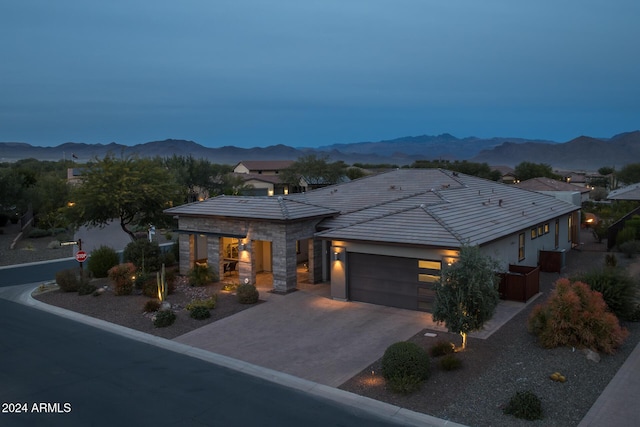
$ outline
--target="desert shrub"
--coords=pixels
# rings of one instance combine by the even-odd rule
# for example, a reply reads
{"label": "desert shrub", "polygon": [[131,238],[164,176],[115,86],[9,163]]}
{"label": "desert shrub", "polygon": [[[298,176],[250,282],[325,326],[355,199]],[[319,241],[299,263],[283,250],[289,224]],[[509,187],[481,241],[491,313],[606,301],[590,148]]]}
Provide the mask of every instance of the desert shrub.
{"label": "desert shrub", "polygon": [[635,322],[640,322],[640,304],[636,304],[633,311],[628,320]]}
{"label": "desert shrub", "polygon": [[615,242],[618,247],[626,242],[636,240],[637,234],[636,228],[631,226],[625,226],[616,234]]}
{"label": "desert shrub", "polygon": [[168,240],[172,240],[173,236],[171,232],[166,232],[165,234],[165,238]]}
{"label": "desert shrub", "polygon": [[144,306],[144,312],[149,313],[158,311],[161,305],[160,301],[156,299],[147,300]]}
{"label": "desert shrub", "polygon": [[29,231],[28,236],[30,238],[39,238],[44,237],[51,236],[51,231],[46,229],[37,228],[33,228]]}
{"label": "desert shrub", "polygon": [[[137,289],[144,289],[145,285],[152,282],[156,285],[155,274],[151,274],[143,270],[138,270],[135,274],[133,281],[134,287]],[[151,298],[155,295],[150,295]],[[157,291],[156,294],[157,296]]]}
{"label": "desert shrub", "polygon": [[430,373],[430,362],[429,355],[420,347],[417,344],[409,342],[397,342],[388,347],[383,356],[382,361],[382,373],[392,391],[404,394],[410,393],[419,389],[423,381],[429,377]]}
{"label": "desert shrub", "polygon": [[624,253],[627,258],[631,258],[636,254],[640,253],[640,241],[636,240],[631,240],[623,243],[618,246],[619,250],[623,253]]}
{"label": "desert shrub", "polygon": [[149,242],[148,239],[138,239],[129,243],[125,248],[123,252],[123,261],[132,263],[139,269],[145,271],[158,271],[161,267],[162,260],[161,257],[161,251],[157,242]]}
{"label": "desert shrub", "polygon": [[4,213],[0,213],[0,227],[4,227],[7,223],[9,220],[9,215],[8,215]]}
{"label": "desert shrub", "polygon": [[531,391],[524,391],[522,392],[517,392],[510,400],[504,409],[504,414],[512,415],[518,418],[529,420],[535,420],[543,418],[542,404],[539,398]]}
{"label": "desert shrub", "polygon": [[166,265],[167,266],[175,265],[176,263],[176,258],[173,252],[169,251],[170,252],[163,252],[161,255],[161,263]]}
{"label": "desert shrub", "polygon": [[450,371],[458,369],[462,366],[462,361],[453,354],[448,354],[441,358],[439,362],[439,366],[446,371]]}
{"label": "desert shrub", "polygon": [[88,270],[97,278],[103,278],[108,276],[108,270],[120,262],[119,256],[114,249],[104,245],[92,251],[87,263]]}
{"label": "desert shrub", "polygon": [[116,295],[130,295],[133,290],[133,278],[135,274],[135,266],[131,263],[123,263],[115,266],[108,270],[108,278],[114,283],[114,291]]}
{"label": "desert shrub", "polygon": [[208,310],[214,309],[217,303],[217,294],[213,294],[210,298],[204,299],[198,299],[194,300],[187,304],[185,308],[190,311],[194,310],[195,308],[202,307],[206,308]]}
{"label": "desert shrub", "polygon": [[203,320],[211,317],[210,310],[203,306],[197,306],[190,310],[190,317],[191,317],[197,320]]}
{"label": "desert shrub", "polygon": [[166,311],[161,311],[156,314],[153,321],[155,327],[167,327],[171,325],[175,322],[176,318],[175,313],[171,310],[164,310]]}
{"label": "desert shrub", "polygon": [[77,292],[80,285],[79,275],[77,269],[73,268],[74,269],[69,269],[58,271],[55,276],[56,282],[60,288],[64,292]]}
{"label": "desert shrub", "polygon": [[534,307],[528,319],[528,327],[530,332],[537,336],[540,344],[546,348],[552,348],[560,346],[571,346],[581,348],[586,348],[611,354],[619,347],[628,335],[628,331],[620,327],[617,317],[607,310],[607,305],[599,292],[591,290],[587,284],[580,282],[572,282],[568,279],[563,278],[556,281],[555,287],[545,304]]}
{"label": "desert shrub", "polygon": [[93,294],[97,289],[98,288],[87,279],[89,278],[83,278],[80,282],[79,286],[78,287],[78,294],[81,296]]}
{"label": "desert shrub", "polygon": [[617,265],[617,259],[615,255],[610,253],[605,255],[605,267],[616,267]]}
{"label": "desert shrub", "polygon": [[454,353],[455,351],[455,345],[450,342],[442,340],[438,340],[434,345],[430,347],[429,351],[430,357],[438,357]]}
{"label": "desert shrub", "polygon": [[633,312],[636,292],[636,286],[633,279],[621,270],[614,268],[606,268],[601,270],[595,270],[579,275],[571,280],[585,282],[591,289],[601,293],[604,300],[610,310],[618,317],[627,321]]}
{"label": "desert shrub", "polygon": [[259,297],[259,293],[255,286],[251,284],[243,284],[239,285],[236,291],[237,293],[238,301],[242,304],[253,304],[258,302]]}
{"label": "desert shrub", "polygon": [[188,275],[187,275],[190,286],[203,286],[217,280],[217,278],[210,266],[207,264],[203,265],[199,264],[195,264],[193,268],[189,270]]}

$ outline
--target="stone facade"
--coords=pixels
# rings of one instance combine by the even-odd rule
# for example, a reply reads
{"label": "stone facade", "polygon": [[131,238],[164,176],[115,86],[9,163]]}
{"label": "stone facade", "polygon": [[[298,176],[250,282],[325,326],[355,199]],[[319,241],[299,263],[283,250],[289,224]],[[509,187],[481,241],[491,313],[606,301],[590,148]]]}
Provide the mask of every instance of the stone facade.
{"label": "stone facade", "polygon": [[319,219],[291,221],[275,221],[195,217],[179,217],[180,241],[180,272],[185,275],[194,264],[194,242],[198,235],[205,234],[207,241],[207,262],[219,277],[222,277],[222,237],[237,237],[246,249],[239,251],[238,271],[241,283],[256,283],[256,241],[271,242],[271,265],[273,276],[273,291],[277,293],[289,293],[297,288],[297,270],[296,241],[308,241],[309,258],[308,263],[310,280],[316,283],[322,280],[322,242],[313,239]]}

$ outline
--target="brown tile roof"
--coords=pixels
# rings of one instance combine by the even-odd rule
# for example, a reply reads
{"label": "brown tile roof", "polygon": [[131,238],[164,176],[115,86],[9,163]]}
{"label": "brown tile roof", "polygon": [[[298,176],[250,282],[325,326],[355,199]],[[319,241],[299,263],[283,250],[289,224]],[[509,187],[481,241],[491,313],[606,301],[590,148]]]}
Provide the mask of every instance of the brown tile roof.
{"label": "brown tile roof", "polygon": [[515,185],[521,188],[532,191],[564,191],[562,192],[570,191],[574,192],[578,191],[581,193],[587,193],[591,191],[589,187],[576,185],[562,181],[560,181],[545,177],[539,177],[523,181]]}

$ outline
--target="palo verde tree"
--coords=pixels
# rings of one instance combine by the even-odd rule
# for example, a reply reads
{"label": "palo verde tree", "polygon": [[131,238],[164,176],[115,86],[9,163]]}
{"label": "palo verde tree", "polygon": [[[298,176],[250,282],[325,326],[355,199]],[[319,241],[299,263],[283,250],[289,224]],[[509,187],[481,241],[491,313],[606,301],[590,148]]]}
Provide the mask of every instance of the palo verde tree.
{"label": "palo verde tree", "polygon": [[462,349],[466,349],[467,334],[474,331],[481,329],[486,321],[490,320],[494,313],[499,297],[497,286],[499,281],[496,272],[498,268],[498,263],[489,257],[482,255],[477,246],[462,246],[460,253],[459,260],[443,270],[440,280],[436,284],[435,289],[436,295],[433,314],[433,320],[437,322],[443,321],[449,330],[462,335]]}
{"label": "palo verde tree", "polygon": [[162,210],[171,206],[172,202],[180,197],[179,189],[172,174],[156,160],[128,157],[120,159],[109,154],[101,160],[90,163],[83,169],[81,182],[72,190],[71,199],[74,204],[70,209],[70,217],[75,225],[89,224],[95,226],[104,225],[115,219],[119,221],[121,228],[135,240],[135,235],[132,227],[161,223],[167,219]]}
{"label": "palo verde tree", "polygon": [[552,178],[557,180],[561,178],[559,175],[554,173],[552,168],[550,165],[542,163],[535,163],[524,161],[515,166],[514,173],[518,179],[522,181],[534,178],[543,177]]}
{"label": "palo verde tree", "polygon": [[281,172],[280,180],[284,183],[296,186],[299,185],[301,180],[305,180],[310,186],[320,186],[338,183],[346,174],[347,167],[345,163],[341,161],[330,163],[327,156],[321,157],[311,154],[300,158]]}

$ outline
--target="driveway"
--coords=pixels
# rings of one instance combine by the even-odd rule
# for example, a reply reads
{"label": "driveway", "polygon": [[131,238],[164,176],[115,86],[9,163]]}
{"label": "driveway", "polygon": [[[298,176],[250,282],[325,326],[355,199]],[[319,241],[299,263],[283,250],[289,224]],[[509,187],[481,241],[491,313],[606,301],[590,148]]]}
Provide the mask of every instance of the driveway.
{"label": "driveway", "polygon": [[336,301],[323,296],[328,293],[328,285],[315,285],[309,290],[302,290],[284,296],[268,293],[261,289],[261,298],[267,302],[232,316],[210,324],[174,339],[178,342],[286,373],[333,387],[337,387],[378,359],[389,345],[409,338],[425,328],[445,330],[431,321],[431,314],[362,303]]}

